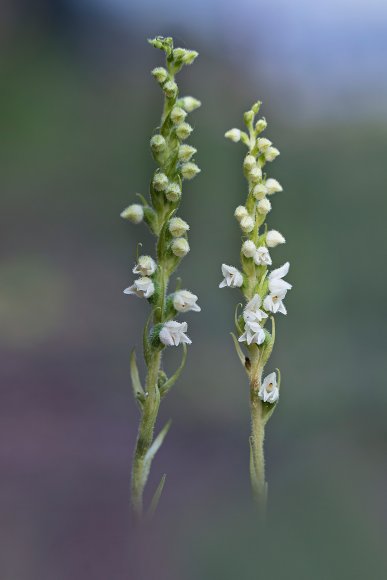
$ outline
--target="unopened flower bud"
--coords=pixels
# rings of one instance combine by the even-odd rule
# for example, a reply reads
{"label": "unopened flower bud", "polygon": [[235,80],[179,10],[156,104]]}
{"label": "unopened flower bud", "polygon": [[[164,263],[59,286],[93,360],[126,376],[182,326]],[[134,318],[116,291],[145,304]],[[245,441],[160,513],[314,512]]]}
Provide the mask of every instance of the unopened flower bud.
{"label": "unopened flower bud", "polygon": [[255,166],[248,172],[248,176],[252,183],[257,183],[262,177],[262,171],[260,167],[256,166]]}
{"label": "unopened flower bud", "polygon": [[274,193],[283,191],[283,189],[279,182],[276,179],[270,178],[268,179],[267,179],[265,184],[267,191],[268,194],[274,194]]}
{"label": "unopened flower bud", "polygon": [[264,184],[260,183],[256,185],[255,186],[252,193],[255,198],[255,199],[260,200],[264,198],[267,192],[266,186]]}
{"label": "unopened flower bud", "polygon": [[171,114],[171,119],[174,124],[178,124],[182,123],[185,119],[187,115],[186,111],[180,107],[177,106],[172,109]]}
{"label": "unopened flower bud", "polygon": [[234,213],[235,218],[240,222],[242,219],[248,215],[248,212],[245,206],[240,205],[240,206],[237,207]]}
{"label": "unopened flower bud", "polygon": [[279,232],[275,230],[271,230],[267,233],[266,238],[266,245],[269,247],[275,247],[280,244],[285,243],[285,239],[283,235]]}
{"label": "unopened flower bud", "polygon": [[157,67],[153,69],[151,74],[152,74],[157,81],[161,84],[162,84],[166,81],[168,77],[168,73],[166,69],[162,67]]}
{"label": "unopened flower bud", "polygon": [[254,111],[252,110],[250,110],[244,113],[244,121],[247,126],[249,126],[252,122],[254,119]]}
{"label": "unopened flower bud", "polygon": [[165,191],[165,195],[168,200],[172,202],[178,202],[181,197],[181,189],[178,183],[169,183]]}
{"label": "unopened flower bud", "polygon": [[179,148],[178,153],[178,159],[181,161],[189,161],[193,155],[197,152],[197,149],[191,146],[186,144],[182,144]]}
{"label": "unopened flower bud", "polygon": [[253,241],[249,240],[248,240],[243,243],[242,248],[241,250],[243,255],[247,258],[253,258],[256,252],[256,247]]}
{"label": "unopened flower bud", "polygon": [[254,228],[255,223],[254,222],[253,218],[251,216],[247,215],[241,219],[240,224],[241,228],[244,233],[250,233]]}
{"label": "unopened flower bud", "polygon": [[269,139],[265,138],[259,138],[257,141],[257,145],[260,152],[265,152],[272,144],[272,143]]}
{"label": "unopened flower bud", "polygon": [[180,237],[173,240],[171,244],[171,249],[174,255],[178,257],[183,257],[189,253],[190,249],[188,242],[185,238]]}
{"label": "unopened flower bud", "polygon": [[130,221],[135,224],[136,224],[140,223],[143,219],[144,215],[144,210],[142,205],[138,204],[132,204],[123,210],[120,214],[121,217]]}
{"label": "unopened flower bud", "polygon": [[265,119],[263,118],[258,120],[255,126],[255,130],[257,134],[261,133],[263,131],[267,128],[267,123]]}
{"label": "unopened flower bud", "polygon": [[229,139],[234,142],[239,142],[241,138],[241,132],[239,129],[235,128],[229,130],[225,133],[225,137]]}
{"label": "unopened flower bud", "polygon": [[188,113],[192,112],[201,106],[201,102],[197,99],[191,96],[187,96],[182,98],[179,102],[180,106],[182,106]]}
{"label": "unopened flower bud", "polygon": [[189,180],[194,178],[201,171],[199,167],[194,163],[192,162],[187,162],[189,163],[184,163],[181,168],[181,173],[184,179],[188,179]]}
{"label": "unopened flower bud", "polygon": [[168,81],[163,85],[163,89],[167,97],[172,99],[173,98],[177,95],[178,89],[177,84],[173,81]]}
{"label": "unopened flower bud", "polygon": [[280,151],[276,148],[274,147],[270,147],[264,152],[266,161],[270,161],[269,162],[273,161],[276,157],[280,155]]}
{"label": "unopened flower bud", "polygon": [[270,212],[271,208],[271,204],[269,200],[266,198],[264,198],[258,202],[257,207],[259,213],[263,215],[264,215]]}
{"label": "unopened flower bud", "polygon": [[163,173],[158,172],[154,175],[153,180],[153,188],[157,191],[164,191],[168,185],[169,182],[167,176]]}
{"label": "unopened flower bud", "polygon": [[184,122],[177,126],[175,130],[176,132],[177,137],[181,140],[183,140],[187,139],[190,135],[192,133],[193,129],[188,123]]}
{"label": "unopened flower bud", "polygon": [[169,227],[169,231],[173,237],[180,237],[184,235],[189,229],[189,224],[180,218],[176,217],[170,219],[168,227]]}
{"label": "unopened flower bud", "polygon": [[244,160],[243,165],[244,169],[248,172],[250,172],[256,165],[256,160],[254,156],[252,155],[247,155]]}
{"label": "unopened flower bud", "polygon": [[151,138],[150,143],[151,148],[153,152],[157,153],[161,152],[165,149],[166,143],[166,142],[163,136],[159,134],[156,134]]}

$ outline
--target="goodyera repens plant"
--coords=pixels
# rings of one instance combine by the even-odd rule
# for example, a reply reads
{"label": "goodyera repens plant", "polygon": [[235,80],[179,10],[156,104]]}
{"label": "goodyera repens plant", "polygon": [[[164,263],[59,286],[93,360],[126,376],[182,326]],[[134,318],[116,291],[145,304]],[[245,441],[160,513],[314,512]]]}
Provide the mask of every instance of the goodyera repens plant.
{"label": "goodyera repens plant", "polygon": [[[268,270],[272,263],[270,250],[286,240],[277,230],[268,230],[265,220],[272,207],[270,199],[274,193],[282,192],[282,187],[277,180],[268,176],[264,169],[265,163],[273,161],[280,153],[267,138],[260,136],[267,126],[266,120],[262,118],[255,121],[261,105],[258,101],[244,115],[244,120],[248,133],[235,128],[226,132],[225,137],[235,142],[241,141],[248,147],[248,153],[243,162],[243,170],[248,183],[248,192],[245,204],[236,207],[235,216],[240,225],[243,235],[243,241],[241,249],[241,260],[242,272],[235,267],[223,264],[222,269],[224,280],[220,283],[220,287],[240,288],[246,301],[242,314],[238,316],[238,306],[235,315],[235,321],[238,339],[232,334],[238,356],[249,377],[250,387],[251,430],[250,443],[250,473],[253,495],[257,505],[262,509],[266,506],[267,484],[265,480],[264,453],[263,448],[265,427],[278,402],[280,385],[280,373],[271,372],[262,380],[263,371],[273,349],[275,338],[275,324],[273,315],[279,313],[286,314],[284,299],[291,286],[284,278],[289,270],[289,262],[277,269]],[[271,333],[265,327],[270,316],[271,322]],[[246,357],[240,344],[245,346],[248,353]]]}
{"label": "goodyera repens plant", "polygon": [[[169,278],[190,249],[187,239],[188,223],[176,215],[182,194],[182,182],[193,178],[201,171],[192,159],[196,152],[195,148],[185,143],[193,129],[186,121],[187,114],[199,107],[201,102],[190,96],[180,98],[175,76],[184,66],[192,63],[199,54],[194,51],[173,47],[173,38],[156,37],[148,42],[166,53],[166,67],[157,67],[151,72],[164,94],[164,105],[160,126],[150,140],[150,147],[157,166],[150,183],[150,203],[140,194],[141,204],[130,205],[121,213],[122,217],[136,224],[144,221],[157,238],[155,259],[148,255],[137,256],[137,262],[132,272],[139,277],[123,292],[147,299],[151,307],[151,312],[143,333],[143,349],[147,372],[145,386],[141,384],[134,350],[131,355],[131,376],[134,394],[141,410],[141,418],[133,461],[131,494],[133,510],[140,517],[143,511],[143,494],[153,458],[160,447],[167,433],[170,423],[166,425],[154,439],[154,429],[161,399],[165,397],[178,378],[185,364],[187,347],[192,342],[187,335],[187,323],[177,321],[178,315],[191,311],[198,312],[197,296],[177,284],[174,291],[168,295]],[[174,375],[169,378],[162,369],[162,353],[166,346],[180,346],[184,347],[182,361]],[[149,508],[151,513],[156,508],[165,480],[165,474],[157,488]]]}

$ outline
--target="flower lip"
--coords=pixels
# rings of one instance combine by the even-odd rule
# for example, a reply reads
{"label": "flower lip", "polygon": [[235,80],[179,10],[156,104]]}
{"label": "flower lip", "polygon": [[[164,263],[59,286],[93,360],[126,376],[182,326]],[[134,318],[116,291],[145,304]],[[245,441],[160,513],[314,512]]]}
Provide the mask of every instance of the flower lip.
{"label": "flower lip", "polygon": [[272,404],[278,401],[279,395],[279,389],[277,384],[277,380],[276,373],[272,372],[264,378],[259,390],[258,395],[261,400],[266,403],[270,403]]}

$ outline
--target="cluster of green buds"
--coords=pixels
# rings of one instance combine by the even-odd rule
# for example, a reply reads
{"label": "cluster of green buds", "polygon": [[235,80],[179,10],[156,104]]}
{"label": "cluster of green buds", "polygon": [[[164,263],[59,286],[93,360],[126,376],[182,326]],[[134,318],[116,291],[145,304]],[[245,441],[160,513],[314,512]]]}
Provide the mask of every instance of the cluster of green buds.
{"label": "cluster of green buds", "polygon": [[[250,471],[253,493],[258,505],[263,506],[266,500],[267,486],[265,481],[263,445],[265,426],[278,402],[280,385],[280,373],[273,372],[262,379],[263,370],[271,354],[275,339],[275,330],[274,315],[278,313],[287,314],[283,299],[292,286],[283,279],[289,271],[289,262],[269,272],[272,260],[269,250],[286,241],[283,235],[275,230],[268,230],[266,219],[272,208],[270,199],[274,194],[282,191],[282,187],[277,180],[267,175],[265,168],[266,162],[271,162],[280,154],[269,139],[260,136],[267,126],[265,118],[256,119],[261,103],[257,102],[243,115],[247,132],[235,128],[226,132],[225,137],[235,142],[241,142],[247,146],[248,152],[243,162],[243,169],[248,185],[246,204],[237,206],[234,214],[242,231],[241,261],[242,271],[223,263],[222,268],[224,278],[219,287],[240,287],[245,300],[243,311],[239,316],[237,307],[235,317],[235,323],[238,337],[232,334],[237,353],[250,381],[250,404],[252,420],[252,431],[250,439]],[[271,317],[271,332],[264,326]],[[247,354],[241,349],[241,343],[245,345]]]}
{"label": "cluster of green buds", "polygon": [[[132,204],[121,213],[121,217],[137,224],[144,221],[157,238],[155,259],[148,255],[138,256],[133,272],[140,276],[123,292],[147,299],[152,309],[143,334],[144,356],[148,372],[144,388],[140,380],[134,351],[131,357],[131,375],[134,394],[142,412],[132,471],[132,502],[135,512],[140,515],[143,509],[143,493],[153,458],[163,441],[169,427],[169,422],[154,440],[153,435],[160,401],[169,391],[178,378],[184,366],[186,357],[186,345],[192,343],[186,334],[188,323],[175,320],[179,314],[191,311],[200,311],[195,294],[181,288],[179,279],[174,291],[168,294],[169,279],[190,249],[188,241],[189,224],[176,215],[181,201],[183,181],[193,179],[200,171],[193,158],[197,150],[185,142],[194,130],[187,120],[187,115],[200,106],[201,102],[191,96],[181,97],[174,76],[186,65],[191,65],[198,55],[195,51],[174,47],[172,38],[158,37],[148,42],[165,53],[166,67],[156,67],[151,73],[164,92],[164,106],[160,126],[150,140],[151,152],[157,165],[150,183],[149,201],[139,194],[141,203]],[[168,378],[162,367],[161,355],[166,346],[177,346],[183,344],[182,363],[174,374]],[[150,510],[155,509],[164,484],[165,477],[163,477],[153,497]]]}

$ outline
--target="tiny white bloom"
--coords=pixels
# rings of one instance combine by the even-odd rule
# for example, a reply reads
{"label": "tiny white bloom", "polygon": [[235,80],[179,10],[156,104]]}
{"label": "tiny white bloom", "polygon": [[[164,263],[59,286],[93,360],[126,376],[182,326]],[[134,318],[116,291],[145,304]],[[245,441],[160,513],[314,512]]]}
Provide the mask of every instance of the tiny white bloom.
{"label": "tiny white bloom", "polygon": [[133,223],[136,224],[140,223],[143,220],[144,216],[144,210],[142,205],[138,204],[132,204],[123,210],[120,214],[121,218],[127,219]]}
{"label": "tiny white bloom", "polygon": [[244,233],[250,233],[254,228],[255,223],[252,217],[248,215],[242,218],[240,222],[241,229],[242,229]]}
{"label": "tiny white bloom", "polygon": [[191,162],[187,162],[182,165],[181,169],[181,173],[184,179],[188,179],[189,180],[194,178],[201,171],[200,169],[195,163]]}
{"label": "tiny white bloom", "polygon": [[260,133],[267,128],[267,121],[263,118],[257,121],[255,126],[255,130],[258,135]]}
{"label": "tiny white bloom", "polygon": [[269,139],[265,138],[259,138],[257,141],[257,143],[259,151],[263,152],[267,150],[272,144],[272,143]]}
{"label": "tiny white bloom", "polygon": [[142,277],[134,281],[133,285],[125,289],[124,292],[125,294],[134,295],[141,297],[150,298],[154,294],[155,288],[151,278],[147,277]]}
{"label": "tiny white bloom", "polygon": [[156,191],[164,191],[168,185],[169,181],[167,176],[163,173],[159,172],[154,175],[153,180],[153,186]]}
{"label": "tiny white bloom", "polygon": [[258,183],[261,178],[262,178],[262,170],[260,167],[256,166],[249,171],[248,175],[250,179],[253,183]]}
{"label": "tiny white bloom", "polygon": [[234,128],[232,129],[231,129],[225,133],[225,137],[229,139],[234,142],[239,142],[241,138],[241,132],[239,129],[235,128]]}
{"label": "tiny white bloom", "polygon": [[283,191],[283,189],[281,185],[276,179],[270,178],[268,179],[267,179],[265,184],[267,189],[267,193],[270,194],[274,194],[274,193]]}
{"label": "tiny white bloom", "polygon": [[278,149],[274,147],[270,147],[264,151],[266,161],[273,161],[280,153]]}
{"label": "tiny white bloom", "polygon": [[272,404],[276,402],[279,398],[279,389],[277,385],[277,380],[276,373],[274,372],[266,376],[262,383],[258,393],[259,398],[264,402],[267,402]]}
{"label": "tiny white bloom", "polygon": [[285,243],[285,239],[283,235],[279,232],[275,230],[270,230],[267,234],[266,239],[266,243],[268,247],[275,247],[280,244]]}
{"label": "tiny white bloom", "polygon": [[162,343],[167,346],[177,346],[182,343],[191,344],[192,342],[189,338],[185,333],[187,330],[187,323],[185,322],[180,323],[172,320],[165,323],[164,324],[159,334],[159,338]]}
{"label": "tiny white bloom", "polygon": [[249,240],[246,240],[243,244],[241,249],[242,253],[246,258],[253,258],[256,252],[256,247],[253,241]]}
{"label": "tiny white bloom", "polygon": [[265,333],[263,329],[258,322],[252,321],[245,321],[245,331],[238,340],[240,342],[247,342],[248,345],[255,343],[259,345],[263,343],[265,339]]}
{"label": "tiny white bloom", "polygon": [[178,87],[176,83],[173,81],[168,81],[163,85],[163,89],[165,93],[168,98],[173,98],[177,95],[178,91]]}
{"label": "tiny white bloom", "polygon": [[187,96],[182,98],[179,102],[179,103],[188,113],[193,112],[193,111],[201,106],[201,102],[197,99],[191,96]]}
{"label": "tiny white bloom", "polygon": [[292,285],[287,282],[283,280],[283,277],[287,275],[289,270],[290,265],[287,261],[283,266],[277,269],[272,271],[269,276],[269,289],[272,294],[279,294],[292,288]]}
{"label": "tiny white bloom", "polygon": [[248,216],[248,212],[245,206],[240,205],[240,206],[237,207],[234,213],[235,218],[240,222],[245,216]]}
{"label": "tiny white bloom", "polygon": [[184,140],[188,138],[189,137],[193,130],[192,126],[185,122],[183,122],[177,126],[175,130],[177,136],[180,140]]}
{"label": "tiny white bloom", "polygon": [[259,213],[265,215],[269,212],[271,211],[271,207],[272,207],[270,202],[267,198],[263,198],[258,202],[257,207]]}
{"label": "tiny white bloom", "polygon": [[168,77],[168,73],[166,69],[162,67],[155,67],[151,72],[151,73],[157,81],[161,84],[165,82]]}
{"label": "tiny white bloom", "polygon": [[202,310],[197,303],[198,297],[194,294],[186,290],[180,290],[175,292],[173,298],[173,304],[175,309],[179,312],[185,312],[192,311],[199,312]]}
{"label": "tiny white bloom", "polygon": [[136,265],[133,269],[133,274],[139,274],[142,276],[149,276],[153,275],[157,268],[156,263],[151,256],[144,255],[139,257]]}
{"label": "tiny white bloom", "polygon": [[189,161],[193,155],[197,152],[197,149],[191,146],[186,144],[182,144],[179,148],[178,153],[178,159],[182,161]]}
{"label": "tiny white bloom", "polygon": [[176,256],[181,258],[188,254],[190,250],[190,248],[188,242],[185,238],[179,237],[181,238],[176,238],[172,241],[171,246],[172,253]]}
{"label": "tiny white bloom", "polygon": [[243,276],[239,270],[234,267],[226,265],[227,264],[222,264],[222,272],[224,279],[219,285],[219,289],[227,286],[233,288],[237,287],[241,287],[243,283]]}
{"label": "tiny white bloom", "polygon": [[263,319],[268,318],[268,315],[262,310],[260,308],[262,302],[261,297],[256,293],[253,298],[247,303],[244,310],[243,315],[245,322],[261,322]]}
{"label": "tiny white bloom", "polygon": [[261,265],[268,266],[272,264],[272,261],[268,250],[265,246],[262,246],[258,247],[254,256],[254,260],[255,264],[259,266]]}
{"label": "tiny white bloom", "polygon": [[165,191],[165,195],[168,200],[172,202],[177,202],[181,197],[181,188],[179,184],[177,183],[170,182],[167,186]]}
{"label": "tiny white bloom", "polygon": [[183,109],[180,107],[176,106],[172,109],[171,114],[171,119],[174,124],[178,124],[182,123],[185,119],[187,115],[187,112]]}
{"label": "tiny white bloom", "polygon": [[166,142],[164,137],[160,134],[156,134],[151,138],[150,143],[151,149],[156,153],[160,152],[164,150],[166,146]]}
{"label": "tiny white bloom", "polygon": [[256,165],[256,160],[254,156],[249,154],[249,155],[246,156],[244,160],[243,165],[246,171],[250,172]]}
{"label": "tiny white bloom", "polygon": [[285,315],[287,314],[286,308],[283,302],[283,300],[286,294],[286,291],[284,291],[276,294],[272,293],[266,296],[263,303],[264,308],[268,311],[274,313],[281,313]]}
{"label": "tiny white bloom", "polygon": [[261,183],[260,183],[256,185],[255,186],[253,190],[253,195],[255,198],[255,199],[259,200],[263,199],[266,195],[267,193],[267,189],[265,185]]}
{"label": "tiny white bloom", "polygon": [[173,237],[180,237],[184,235],[190,228],[189,224],[182,219],[178,217],[174,217],[170,219],[169,224],[169,231]]}

